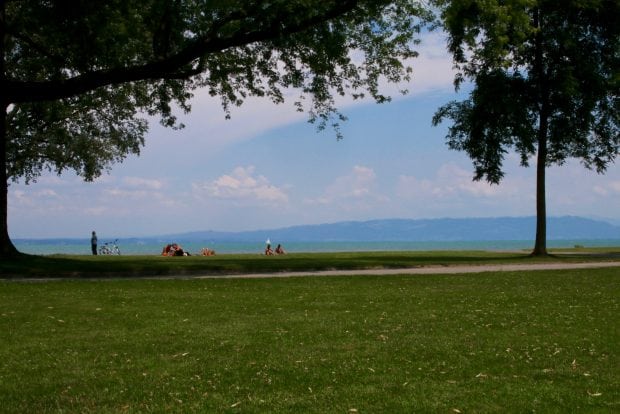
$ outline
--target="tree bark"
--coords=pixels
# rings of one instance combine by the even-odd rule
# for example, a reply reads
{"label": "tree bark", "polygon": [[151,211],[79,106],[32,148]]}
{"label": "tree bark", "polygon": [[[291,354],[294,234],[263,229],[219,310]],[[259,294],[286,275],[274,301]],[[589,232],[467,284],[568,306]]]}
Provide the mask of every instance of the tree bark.
{"label": "tree bark", "polygon": [[547,119],[541,120],[539,134],[536,181],[536,236],[534,249],[532,253],[533,256],[547,256],[546,241],[546,168],[547,148],[546,129]]}
{"label": "tree bark", "polygon": [[6,81],[4,44],[6,26],[5,25],[5,3],[3,0],[0,5],[0,109],[1,113],[0,128],[0,257],[2,258],[19,256],[20,254],[13,244],[9,236],[8,229],[8,198],[7,143],[7,112],[8,104],[5,93],[4,86]]}
{"label": "tree bark", "polygon": [[0,105],[2,113],[0,124],[0,211],[0,257],[4,258],[20,256],[20,254],[10,239],[8,231],[8,186],[7,163],[7,141],[6,126],[7,108],[6,104]]}
{"label": "tree bark", "polygon": [[[536,234],[535,245],[531,255],[535,256],[547,256],[546,241],[546,180],[547,140],[549,115],[549,95],[546,84],[546,80],[543,57],[543,50],[544,46],[541,31],[539,29],[536,37],[534,68],[534,72],[537,82],[537,89],[539,106],[538,151],[537,159],[536,190]],[[533,22],[534,26],[538,29],[542,26],[540,11],[537,7],[534,11]]]}

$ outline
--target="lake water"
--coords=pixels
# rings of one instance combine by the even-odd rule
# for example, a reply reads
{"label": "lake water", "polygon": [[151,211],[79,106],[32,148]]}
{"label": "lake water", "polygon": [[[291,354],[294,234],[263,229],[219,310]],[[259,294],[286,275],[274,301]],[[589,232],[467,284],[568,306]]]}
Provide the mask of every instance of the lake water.
{"label": "lake water", "polygon": [[[500,241],[458,241],[404,242],[300,242],[282,243],[288,253],[301,252],[308,253],[317,252],[393,251],[465,250],[509,250],[530,249],[534,246],[534,241],[502,240]],[[13,241],[18,250],[24,253],[42,255],[60,254],[83,255],[90,255],[90,239],[68,239],[34,240],[18,239]],[[183,248],[193,254],[198,254],[202,248],[206,247],[214,250],[219,254],[246,253],[262,253],[265,247],[264,243],[254,242],[200,242],[177,240]],[[169,241],[150,239],[119,239],[118,244],[122,254],[133,255],[159,255],[164,247]],[[593,239],[591,240],[548,240],[547,244],[548,248],[571,248],[577,245],[587,247],[620,247],[620,239]],[[100,239],[99,248],[106,241]]]}

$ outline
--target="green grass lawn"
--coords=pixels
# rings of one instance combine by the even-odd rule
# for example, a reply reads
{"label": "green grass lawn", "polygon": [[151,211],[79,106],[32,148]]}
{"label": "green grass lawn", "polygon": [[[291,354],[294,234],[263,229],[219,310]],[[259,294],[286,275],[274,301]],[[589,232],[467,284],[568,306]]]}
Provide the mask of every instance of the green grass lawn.
{"label": "green grass lawn", "polygon": [[41,282],[0,281],[0,413],[133,413],[156,412],[296,413],[527,412],[620,412],[620,269],[603,269],[469,274],[465,275],[332,277],[328,278],[161,280],[68,280]]}
{"label": "green grass lawn", "polygon": [[565,249],[552,256],[543,258],[532,258],[525,252],[454,251],[321,253],[300,253],[269,257],[255,254],[227,254],[210,257],[197,256],[185,257],[139,256],[24,256],[17,259],[0,261],[0,276],[9,277],[42,277],[46,278],[63,277],[109,277],[208,275],[252,273],[268,273],[298,271],[316,271],[338,269],[356,270],[375,268],[402,268],[435,265],[445,266],[469,264],[533,263],[546,262],[575,262],[611,260],[620,261],[620,247],[593,249]]}

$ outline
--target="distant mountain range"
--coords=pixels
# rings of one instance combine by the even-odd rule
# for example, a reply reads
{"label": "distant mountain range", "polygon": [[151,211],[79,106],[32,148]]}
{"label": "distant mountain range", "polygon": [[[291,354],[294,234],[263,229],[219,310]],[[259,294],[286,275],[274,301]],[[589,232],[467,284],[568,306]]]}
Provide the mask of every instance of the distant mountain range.
{"label": "distant mountain range", "polygon": [[[351,221],[326,224],[296,226],[283,228],[238,232],[202,231],[160,236],[168,240],[205,241],[222,242],[263,242],[268,238],[275,241],[290,242],[321,242],[332,241],[337,242],[360,241],[374,242],[395,241],[460,241],[505,240],[533,240],[535,236],[536,217],[501,217],[497,218],[390,219],[363,221]],[[571,216],[547,218],[547,240],[578,239],[620,239],[620,227],[603,221]]]}

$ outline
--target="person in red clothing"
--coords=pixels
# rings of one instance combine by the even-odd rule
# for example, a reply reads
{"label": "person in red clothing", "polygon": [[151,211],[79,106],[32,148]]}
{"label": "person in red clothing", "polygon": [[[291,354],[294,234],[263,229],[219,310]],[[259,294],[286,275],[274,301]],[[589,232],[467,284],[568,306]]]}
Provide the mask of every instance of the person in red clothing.
{"label": "person in red clothing", "polygon": [[172,243],[165,246],[162,251],[162,256],[189,256],[189,253],[185,252],[182,248],[181,246],[176,243]]}

